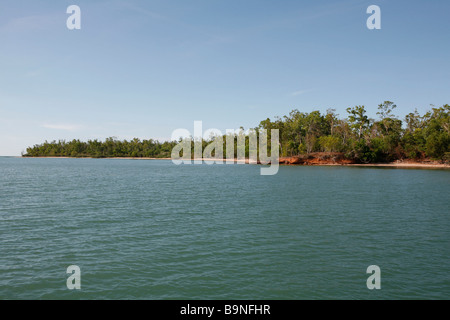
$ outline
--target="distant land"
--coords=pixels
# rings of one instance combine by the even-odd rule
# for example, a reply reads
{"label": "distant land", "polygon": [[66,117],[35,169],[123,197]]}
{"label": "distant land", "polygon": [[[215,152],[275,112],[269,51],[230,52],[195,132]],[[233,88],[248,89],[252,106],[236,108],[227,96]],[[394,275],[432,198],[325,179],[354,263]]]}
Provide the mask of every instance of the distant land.
{"label": "distant land", "polygon": [[[370,119],[366,114],[365,106],[357,106],[347,109],[348,116],[342,119],[336,114],[334,109],[328,109],[325,115],[317,111],[306,113],[294,110],[287,115],[261,121],[258,127],[254,128],[257,132],[262,129],[278,129],[280,137],[280,163],[285,164],[320,165],[360,165],[381,164],[395,166],[410,166],[414,165],[447,167],[450,162],[450,106],[447,104],[439,108],[433,108],[421,116],[416,110],[406,115],[403,121],[394,116],[395,103],[386,101],[378,106],[378,119]],[[128,141],[109,138],[104,141],[93,140],[83,141],[75,139],[71,141],[62,140],[42,143],[28,148],[22,157],[51,157],[96,158],[170,159],[173,147],[177,145],[178,141],[141,140],[137,138]],[[249,153],[249,143],[247,134],[246,139],[246,158]],[[234,138],[235,144],[234,152],[237,159],[237,135]],[[202,141],[203,149],[210,143],[212,139]],[[224,140],[224,151],[227,149]],[[195,146],[192,141],[192,151]]]}

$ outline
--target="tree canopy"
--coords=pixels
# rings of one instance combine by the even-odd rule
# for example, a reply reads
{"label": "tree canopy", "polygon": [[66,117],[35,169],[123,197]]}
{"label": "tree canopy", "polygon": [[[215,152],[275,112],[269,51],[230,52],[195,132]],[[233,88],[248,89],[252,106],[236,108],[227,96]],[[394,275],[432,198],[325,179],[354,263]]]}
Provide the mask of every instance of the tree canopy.
{"label": "tree canopy", "polygon": [[[418,114],[417,110],[406,115],[404,121],[400,120],[393,112],[396,106],[392,101],[386,101],[378,106],[378,113],[379,119],[369,119],[365,106],[361,105],[347,108],[347,117],[341,118],[336,114],[334,109],[328,109],[324,115],[320,111],[302,112],[296,109],[282,117],[276,117],[273,121],[268,118],[260,122],[254,130],[268,129],[270,138],[270,129],[278,129],[280,134],[280,156],[292,156],[320,152],[335,152],[344,153],[347,158],[364,163],[387,162],[406,159],[421,160],[428,158],[441,161],[450,162],[450,106],[447,104],[439,108],[434,107],[423,115]],[[92,140],[85,142],[78,140],[67,141],[63,140],[47,142],[27,148],[24,156],[29,157],[47,156],[60,157],[92,157],[97,158],[120,157],[135,157],[170,158],[173,147],[177,145],[178,141],[169,141],[161,142],[150,139],[146,140],[135,139],[121,141],[113,138],[109,138],[104,141]],[[203,151],[215,137],[201,141]],[[247,135],[245,141],[245,150],[247,158],[249,151],[249,140]],[[237,134],[234,134],[235,155],[236,157]],[[226,135],[223,139],[224,144],[223,149],[226,153]],[[198,142],[192,141],[192,150]]]}

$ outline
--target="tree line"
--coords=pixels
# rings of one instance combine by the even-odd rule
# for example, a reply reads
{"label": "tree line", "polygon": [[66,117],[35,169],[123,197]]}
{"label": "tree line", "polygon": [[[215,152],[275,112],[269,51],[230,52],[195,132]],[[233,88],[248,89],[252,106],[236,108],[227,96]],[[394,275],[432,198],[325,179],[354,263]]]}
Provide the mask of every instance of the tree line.
{"label": "tree line", "polygon": [[172,149],[178,142],[160,142],[156,140],[142,140],[135,138],[129,141],[123,139],[123,141],[110,137],[104,141],[92,140],[85,142],[75,139],[71,141],[60,140],[58,141],[46,142],[27,148],[24,157],[88,157],[99,158],[122,157],[131,157],[170,158]]}
{"label": "tree line", "polygon": [[288,115],[281,118],[277,117],[274,122],[268,119],[261,122],[259,127],[266,129],[279,129],[280,135],[280,151],[282,156],[291,156],[316,152],[337,152],[344,153],[346,157],[364,163],[388,162],[407,159],[420,160],[427,158],[444,161],[450,161],[450,106],[447,104],[439,108],[433,108],[421,116],[417,110],[406,115],[404,122],[394,115],[394,110],[397,106],[392,101],[386,101],[378,105],[378,119],[372,119],[367,116],[367,111],[364,106],[357,106],[347,109],[347,117],[341,120],[333,108],[328,110],[325,115],[317,111],[306,113],[294,110]]}
{"label": "tree line", "polygon": [[[391,101],[385,101],[378,106],[377,119],[368,118],[366,107],[361,105],[347,108],[347,117],[341,119],[334,109],[329,109],[323,114],[319,111],[313,111],[309,113],[292,110],[289,114],[282,117],[275,117],[273,121],[268,118],[260,122],[254,130],[258,133],[262,129],[268,129],[270,139],[270,129],[279,129],[280,156],[294,156],[319,152],[342,153],[349,159],[364,163],[390,162],[397,160],[417,160],[432,159],[450,163],[450,106],[447,104],[439,108],[433,108],[422,115],[416,110],[408,114],[402,121],[394,114],[394,110],[397,106]],[[38,156],[85,157],[103,158],[114,157],[137,157],[170,158],[172,149],[180,141],[170,141],[160,142],[152,139],[146,140],[134,139],[130,141],[109,138],[104,141],[90,140],[83,142],[79,140],[46,142],[27,148],[25,156],[34,157]],[[216,137],[201,141],[203,150]],[[245,139],[246,154],[248,158],[249,146],[248,134]],[[223,136],[224,148],[226,153],[226,136]],[[234,134],[235,145],[237,145],[238,134]],[[194,147],[194,139],[192,139],[192,155]]]}

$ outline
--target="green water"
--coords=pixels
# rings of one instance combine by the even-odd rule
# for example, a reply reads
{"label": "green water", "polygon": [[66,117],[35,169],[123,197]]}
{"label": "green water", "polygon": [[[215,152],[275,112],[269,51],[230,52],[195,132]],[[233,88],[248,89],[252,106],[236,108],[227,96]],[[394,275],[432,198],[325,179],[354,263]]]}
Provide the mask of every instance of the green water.
{"label": "green water", "polygon": [[[276,176],[260,176],[257,165],[175,165],[170,161],[101,160],[97,159],[36,159],[0,158],[0,299],[450,299],[450,218],[449,213],[450,170],[415,170],[343,167],[281,167]],[[68,290],[66,269],[70,264],[81,267],[81,290]],[[381,270],[381,290],[368,290],[366,268],[377,264]]]}

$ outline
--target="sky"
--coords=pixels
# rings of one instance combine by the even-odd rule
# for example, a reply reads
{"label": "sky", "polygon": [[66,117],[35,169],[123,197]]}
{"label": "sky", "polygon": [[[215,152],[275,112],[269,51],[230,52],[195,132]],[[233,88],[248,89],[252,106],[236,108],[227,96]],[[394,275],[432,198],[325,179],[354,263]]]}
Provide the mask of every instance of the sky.
{"label": "sky", "polygon": [[[220,130],[256,127],[261,120],[286,115],[294,108],[304,112],[334,108],[341,118],[347,117],[346,108],[364,104],[370,117],[376,118],[377,106],[385,100],[396,102],[395,113],[400,119],[417,108],[420,113],[450,103],[450,1],[434,0],[341,0],[124,0],[7,0],[0,0],[0,156],[18,156],[32,145],[59,139],[72,140],[104,139],[108,137],[169,140],[173,131],[182,127],[193,132],[194,121],[203,121],[203,129],[216,128]],[[381,29],[369,30],[365,24],[370,15],[366,11],[371,4],[381,8]],[[65,12],[71,4],[81,8],[81,29],[69,30],[65,24],[71,14]]]}

